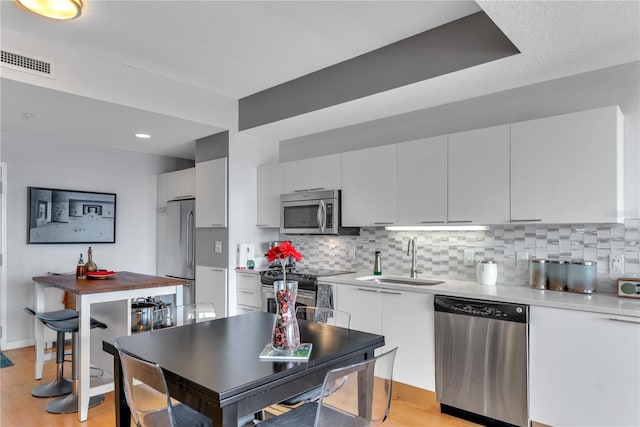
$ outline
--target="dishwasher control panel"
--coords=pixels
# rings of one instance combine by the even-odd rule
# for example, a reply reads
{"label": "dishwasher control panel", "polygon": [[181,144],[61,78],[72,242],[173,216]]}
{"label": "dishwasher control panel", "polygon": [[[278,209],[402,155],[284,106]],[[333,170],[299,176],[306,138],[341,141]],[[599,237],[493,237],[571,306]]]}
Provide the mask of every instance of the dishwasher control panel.
{"label": "dishwasher control panel", "polygon": [[528,306],[525,305],[463,298],[435,295],[435,311],[478,317],[522,323],[527,323],[528,317]]}

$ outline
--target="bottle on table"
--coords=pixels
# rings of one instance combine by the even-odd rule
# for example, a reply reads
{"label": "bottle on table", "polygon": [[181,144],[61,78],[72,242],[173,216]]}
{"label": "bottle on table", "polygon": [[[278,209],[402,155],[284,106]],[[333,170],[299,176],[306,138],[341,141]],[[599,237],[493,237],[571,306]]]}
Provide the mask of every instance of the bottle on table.
{"label": "bottle on table", "polygon": [[92,255],[92,249],[90,246],[88,249],[88,259],[85,265],[85,268],[86,272],[93,272],[97,271],[97,266],[95,262],[93,262]]}
{"label": "bottle on table", "polygon": [[86,270],[85,263],[83,259],[83,254],[81,253],[77,264],[76,273],[76,278],[79,279],[86,279]]}

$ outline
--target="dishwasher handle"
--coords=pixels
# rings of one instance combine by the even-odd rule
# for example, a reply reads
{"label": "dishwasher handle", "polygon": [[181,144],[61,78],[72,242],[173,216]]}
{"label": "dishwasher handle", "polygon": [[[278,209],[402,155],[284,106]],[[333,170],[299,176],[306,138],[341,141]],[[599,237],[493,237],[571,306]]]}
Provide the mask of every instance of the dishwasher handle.
{"label": "dishwasher handle", "polygon": [[434,299],[434,308],[436,312],[441,312],[467,316],[478,317],[494,320],[507,321],[519,323],[528,323],[528,317],[529,309],[528,305],[464,298],[436,295]]}

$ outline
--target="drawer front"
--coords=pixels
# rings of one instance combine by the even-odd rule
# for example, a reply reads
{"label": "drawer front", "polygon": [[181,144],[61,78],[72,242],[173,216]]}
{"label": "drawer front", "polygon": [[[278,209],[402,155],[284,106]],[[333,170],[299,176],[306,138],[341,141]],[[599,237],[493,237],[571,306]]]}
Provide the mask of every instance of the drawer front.
{"label": "drawer front", "polygon": [[245,305],[259,308],[261,305],[261,295],[259,291],[250,290],[242,289],[237,289],[237,305]]}
{"label": "drawer front", "polygon": [[243,314],[257,311],[261,311],[259,307],[255,307],[237,304],[237,314]]}
{"label": "drawer front", "polygon": [[259,275],[243,273],[237,273],[236,278],[236,285],[237,289],[244,289],[254,291],[259,291],[261,287],[260,279]]}

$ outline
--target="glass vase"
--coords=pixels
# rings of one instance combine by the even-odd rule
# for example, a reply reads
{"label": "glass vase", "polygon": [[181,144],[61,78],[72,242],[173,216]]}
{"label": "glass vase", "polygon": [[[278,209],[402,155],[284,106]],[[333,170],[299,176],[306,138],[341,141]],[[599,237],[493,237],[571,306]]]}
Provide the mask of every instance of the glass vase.
{"label": "glass vase", "polygon": [[295,312],[295,302],[297,294],[298,283],[295,281],[284,281],[280,280],[273,283],[275,296],[276,308],[276,316],[274,323],[272,338],[272,346],[274,350],[283,351],[295,350],[300,344],[300,336],[298,324]]}

